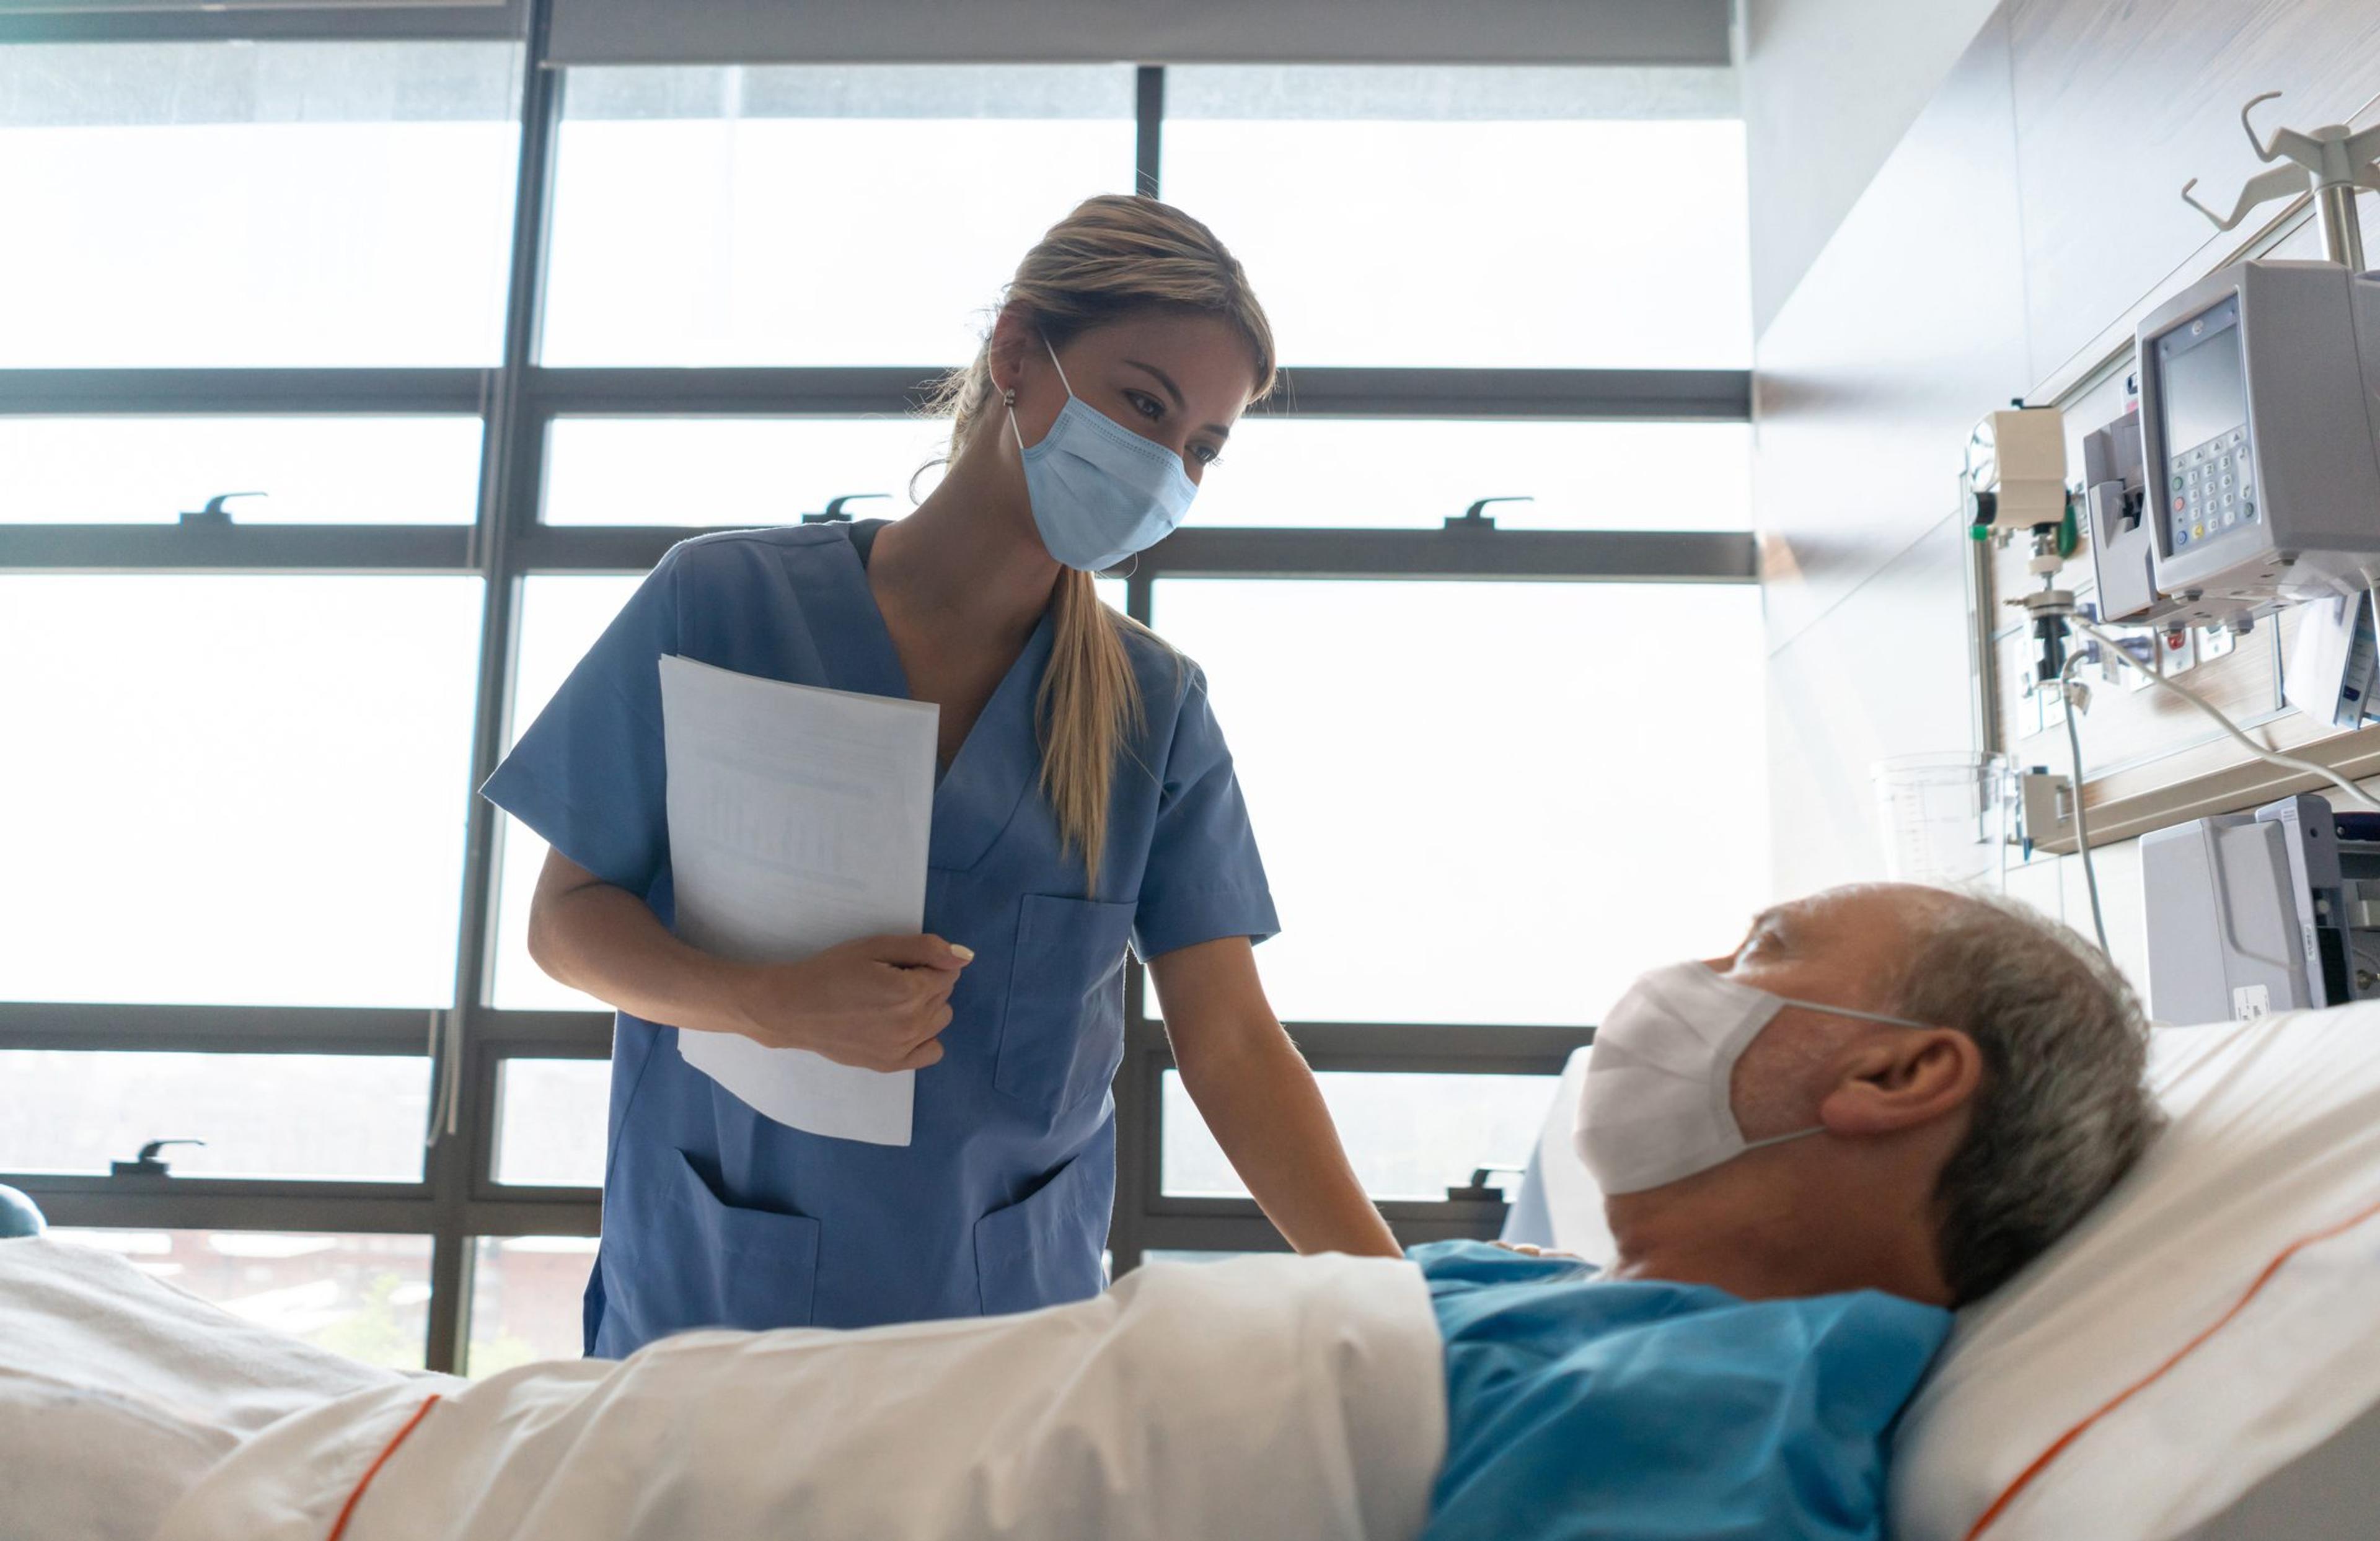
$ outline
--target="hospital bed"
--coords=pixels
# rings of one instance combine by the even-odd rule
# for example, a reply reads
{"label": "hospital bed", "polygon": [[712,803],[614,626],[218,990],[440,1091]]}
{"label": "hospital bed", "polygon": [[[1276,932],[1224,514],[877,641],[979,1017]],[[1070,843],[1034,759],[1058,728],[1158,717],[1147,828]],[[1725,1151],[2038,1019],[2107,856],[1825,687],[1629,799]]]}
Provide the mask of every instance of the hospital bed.
{"label": "hospital bed", "polygon": [[[1969,1309],[1906,1414],[1895,1446],[1891,1511],[1897,1541],[2318,1541],[2380,1536],[2380,1002],[2210,1026],[2157,1030],[2151,1071],[2173,1123],[2134,1173],[2073,1232],[2001,1291]],[[1512,1208],[1505,1237],[1607,1260],[1613,1247],[1592,1182],[1571,1146],[1585,1050],[1569,1066]]]}
{"label": "hospital bed", "polygon": [[[1903,1420],[1894,1446],[1890,1498],[1897,1541],[2292,1541],[2380,1535],[2380,1002],[2158,1034],[2153,1071],[2173,1123],[2138,1170],[2082,1225],[2003,1290],[1967,1311]],[[63,1534],[138,1541],[200,1472],[224,1470],[329,1401],[382,1403],[393,1421],[442,1390],[463,1399],[465,1383],[374,1370],[226,1316],[95,1252],[54,1248],[39,1268],[12,1267],[7,1249],[49,1244],[0,1241],[0,1448],[15,1471],[43,1473],[49,1491],[90,1496],[90,1523],[28,1530],[0,1503],[0,1538]],[[1516,1205],[1511,1237],[1608,1258],[1600,1204],[1569,1140],[1581,1064],[1572,1063]],[[1425,1492],[1433,1462],[1408,1443],[1374,1466]],[[1416,1364],[1433,1359],[1426,1306],[1403,1314]],[[52,1408],[113,1415],[108,1437],[93,1440]],[[1163,1354],[1198,1333],[1161,1330],[1142,1340]],[[1169,1378],[1144,1359],[1124,1379],[1142,1389]],[[1287,1380],[1257,1401],[1269,1406],[1302,1393]],[[1220,1284],[1221,1263],[1172,1274]],[[1347,1405],[1406,1406],[1411,1397],[1371,1395]],[[1343,1534],[1390,1534],[1367,1523]]]}

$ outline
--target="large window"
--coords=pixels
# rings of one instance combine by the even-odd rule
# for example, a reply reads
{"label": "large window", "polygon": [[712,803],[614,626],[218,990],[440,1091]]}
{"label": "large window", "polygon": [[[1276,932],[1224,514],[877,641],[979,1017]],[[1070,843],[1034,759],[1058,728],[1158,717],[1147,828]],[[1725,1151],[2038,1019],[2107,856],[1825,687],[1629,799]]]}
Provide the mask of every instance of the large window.
{"label": "large window", "polygon": [[0,201],[18,237],[0,243],[0,367],[489,364],[499,359],[518,127],[520,49],[489,42],[346,44],[267,42],[0,46]]}
{"label": "large window", "polygon": [[1736,683],[1761,647],[1757,589],[1732,587],[1187,580],[1158,587],[1155,624],[1202,665],[1238,767],[1285,928],[1260,954],[1269,996],[1286,1020],[1558,1025],[1591,1021],[1648,962],[1693,954],[1706,939],[1712,915],[1756,909],[1765,876],[1756,862],[1698,859],[1717,825],[1742,850],[1765,849],[1765,804],[1744,794],[1742,746],[1761,709]]}
{"label": "large window", "polygon": [[1093,192],[1130,190],[1135,127],[1133,71],[1123,67],[989,67],[577,69],[571,76],[560,142],[544,360],[552,364],[948,364],[964,360],[1018,257],[1074,201]]}
{"label": "large window", "polygon": [[115,524],[175,522],[186,514],[203,515],[211,502],[242,524],[468,524],[475,515],[482,424],[473,416],[408,417],[144,417],[35,416],[0,419],[0,525],[29,522]]}
{"label": "large window", "polygon": [[1228,235],[1279,315],[1284,356],[1302,362],[1340,365],[1742,367],[1751,356],[1742,124],[1700,94],[1660,90],[1638,73],[1571,69],[1407,69],[1206,67],[1168,71],[1164,191]]}
{"label": "large window", "polygon": [[11,856],[21,880],[0,885],[0,997],[26,1001],[442,1007],[452,1001],[462,862],[457,795],[468,773],[480,582],[461,576],[0,575],[0,721],[24,727],[0,759],[0,807],[42,814],[12,819]]}
{"label": "large window", "polygon": [[[1200,661],[1234,751],[1287,928],[1258,962],[1371,1190],[1406,1241],[1493,1233],[1563,1062],[1629,973],[1701,944],[1708,912],[1757,900],[1758,643],[1748,516],[1742,130],[1713,71],[951,66],[552,69],[505,41],[186,41],[250,24],[237,13],[107,25],[146,42],[0,42],[0,203],[42,237],[0,248],[0,799],[12,811],[0,949],[0,1179],[33,1191],[60,1228],[240,1312],[380,1363],[482,1373],[576,1350],[605,1157],[610,1015],[528,957],[528,905],[545,847],[473,791],[672,541],[711,528],[905,514],[932,483],[945,432],[920,410],[931,375],[970,357],[1022,252],[1085,195],[1143,188],[1206,218],[1244,260],[1282,344],[1283,389],[1241,425],[1183,532],[1101,582],[1101,593]],[[1121,1074],[1113,1266],[1280,1246],[1183,1091],[1153,994],[1135,965]],[[179,1140],[157,1172],[111,1173],[149,1140]]]}

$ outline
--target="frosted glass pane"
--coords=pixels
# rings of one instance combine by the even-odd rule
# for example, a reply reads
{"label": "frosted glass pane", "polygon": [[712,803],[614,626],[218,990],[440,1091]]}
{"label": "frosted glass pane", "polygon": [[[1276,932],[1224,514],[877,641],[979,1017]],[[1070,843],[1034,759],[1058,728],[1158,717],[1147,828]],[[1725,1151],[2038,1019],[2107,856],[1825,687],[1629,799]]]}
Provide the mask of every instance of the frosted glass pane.
{"label": "frosted glass pane", "polygon": [[608,1060],[509,1058],[501,1070],[501,1111],[494,1178],[500,1183],[541,1186],[601,1186],[603,1176],[610,1075]]}
{"label": "frosted glass pane", "polygon": [[798,419],[559,419],[551,429],[545,519],[552,524],[742,526],[791,524],[844,494],[876,493],[850,504],[843,512],[856,520],[896,516],[910,509],[913,480],[920,497],[932,486],[940,467],[927,468],[948,446],[946,421],[894,418]]}
{"label": "frosted glass pane", "polygon": [[[1347,1153],[1366,1192],[1376,1199],[1445,1199],[1447,1187],[1464,1184],[1480,1166],[1524,1166],[1542,1129],[1558,1078],[1531,1075],[1322,1072],[1316,1076]],[[1179,1196],[1246,1197],[1247,1190],[1215,1141],[1175,1071],[1167,1071],[1162,1094],[1162,1191]],[[1510,1182],[1509,1173],[1490,1181]]]}
{"label": "frosted glass pane", "polygon": [[[1283,360],[1308,365],[1574,367],[1745,367],[1751,355],[1743,129],[1734,118],[1604,118],[1595,70],[1574,71],[1577,116],[1563,116],[1556,70],[1514,71],[1534,88],[1505,109],[1494,70],[1398,71],[1408,90],[1350,92],[1349,117],[1319,116],[1336,81],[1363,72],[1180,67],[1171,71],[1161,181],[1166,198],[1205,219],[1243,261],[1275,324]],[[1308,100],[1284,94],[1285,76]]]}
{"label": "frosted glass pane", "polygon": [[495,363],[501,353],[504,281],[517,158],[518,45],[506,42],[316,43],[269,42],[17,45],[0,50],[0,205],[27,237],[0,242],[0,367],[415,366]]}
{"label": "frosted glass pane", "polygon": [[0,522],[75,523],[169,523],[221,493],[261,491],[265,496],[235,498],[225,507],[238,525],[469,523],[475,516],[483,426],[477,418],[0,418]]}
{"label": "frosted glass pane", "polygon": [[370,1364],[401,1370],[420,1370],[426,1363],[431,1239],[428,1236],[216,1231],[54,1230],[51,1237],[120,1254],[135,1268],[214,1303],[233,1314]]}
{"label": "frosted glass pane", "polygon": [[1253,416],[1235,427],[1222,456],[1208,468],[1189,517],[1193,527],[1294,526],[1344,528],[1435,528],[1482,497],[1529,496],[1532,502],[1495,504],[1484,511],[1503,528],[1749,529],[1749,425],[1729,423],[1577,422],[1281,419]]}
{"label": "frosted glass pane", "polygon": [[148,1139],[196,1137],[204,1147],[176,1146],[161,1153],[176,1176],[420,1181],[430,1086],[430,1062],[415,1057],[0,1050],[0,1171],[107,1173],[113,1160],[131,1159]]}
{"label": "frosted glass pane", "polygon": [[1172,580],[1155,586],[1155,625],[1207,669],[1215,710],[1231,744],[1285,930],[1257,953],[1272,1004],[1288,1020],[1591,1025],[1638,971],[1702,953],[1756,907],[1767,882],[1759,593],[1753,586]]}
{"label": "frosted glass pane", "polygon": [[543,360],[551,364],[957,364],[973,356],[1002,290],[1027,249],[1085,196],[1130,190],[1134,172],[1133,71],[1125,66],[1000,67],[777,67],[715,69],[580,69],[571,72],[559,142]]}
{"label": "frosted glass pane", "polygon": [[480,1379],[535,1360],[577,1359],[583,1354],[583,1295],[597,1247],[596,1237],[526,1236],[477,1239],[467,1374]]}
{"label": "frosted glass pane", "polygon": [[[514,736],[524,732],[642,580],[642,575],[553,576],[526,578],[521,601],[515,692],[509,721]],[[506,813],[503,822],[492,1003],[503,1009],[610,1010],[600,1001],[554,981],[539,967],[528,953],[528,913],[538,877],[549,847],[528,826]]]}
{"label": "frosted glass pane", "polygon": [[452,1001],[481,592],[478,578],[360,576],[0,576],[0,719],[14,730],[0,762],[0,807],[13,809],[8,858],[16,879],[0,889],[0,999],[211,1003],[442,1006]]}

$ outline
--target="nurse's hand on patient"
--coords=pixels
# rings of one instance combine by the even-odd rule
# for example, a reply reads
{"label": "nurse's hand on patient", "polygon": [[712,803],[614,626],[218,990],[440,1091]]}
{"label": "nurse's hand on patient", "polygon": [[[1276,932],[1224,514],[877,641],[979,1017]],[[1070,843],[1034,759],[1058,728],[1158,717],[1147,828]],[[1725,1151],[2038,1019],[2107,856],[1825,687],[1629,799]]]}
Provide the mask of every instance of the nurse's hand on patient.
{"label": "nurse's hand on patient", "polygon": [[735,1016],[744,1034],[767,1046],[804,1048],[841,1063],[880,1071],[921,1068],[937,1062],[944,1053],[937,1037],[953,1019],[948,998],[973,951],[929,935],[876,937],[842,944],[797,964],[753,965],[737,976]]}

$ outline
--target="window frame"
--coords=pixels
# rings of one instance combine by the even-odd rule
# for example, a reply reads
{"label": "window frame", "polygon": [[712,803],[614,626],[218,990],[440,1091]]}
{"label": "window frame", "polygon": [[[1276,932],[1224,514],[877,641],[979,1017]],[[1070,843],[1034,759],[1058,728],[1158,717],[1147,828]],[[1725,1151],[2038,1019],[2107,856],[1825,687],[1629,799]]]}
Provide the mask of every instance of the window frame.
{"label": "window frame", "polygon": [[[114,12],[0,20],[0,42],[238,37],[517,37],[527,48],[503,361],[493,369],[0,370],[0,415],[471,413],[484,427],[477,515],[471,526],[0,525],[0,571],[434,573],[480,576],[484,601],[465,817],[466,851],[453,1005],[437,1011],[0,1002],[0,1048],[427,1055],[435,1074],[429,1147],[419,1183],[0,1174],[66,1226],[421,1233],[433,1237],[427,1363],[435,1370],[464,1368],[476,1242],[482,1237],[599,1234],[600,1189],[497,1184],[501,1069],[507,1058],[609,1058],[612,1023],[603,1013],[496,1009],[490,1005],[502,819],[474,790],[497,764],[508,734],[522,581],[532,574],[643,571],[699,527],[551,527],[540,522],[547,427],[555,417],[902,412],[921,405],[937,371],[923,368],[549,369],[535,364],[557,138],[567,72],[543,67],[551,0],[508,0],[504,5],[353,11]],[[1185,577],[1756,583],[1754,537],[1747,531],[1511,530],[1185,528],[1142,556],[1126,579],[1126,610],[1147,621],[1159,582]],[[1748,370],[1296,369],[1263,412],[1368,418],[1627,419],[1744,422],[1751,417]],[[1279,1250],[1284,1244],[1250,1200],[1169,1197],[1161,1192],[1160,1077],[1173,1061],[1135,960],[1126,977],[1126,1050],[1116,1081],[1119,1183],[1110,1246],[1118,1275],[1153,1250]],[[1318,1070],[1556,1074],[1592,1027],[1292,1023],[1289,1034]],[[1495,1235],[1506,1207],[1473,1200],[1384,1202],[1382,1209],[1405,1242]],[[1135,183],[1159,192],[1165,70],[1143,65],[1136,75]]]}

